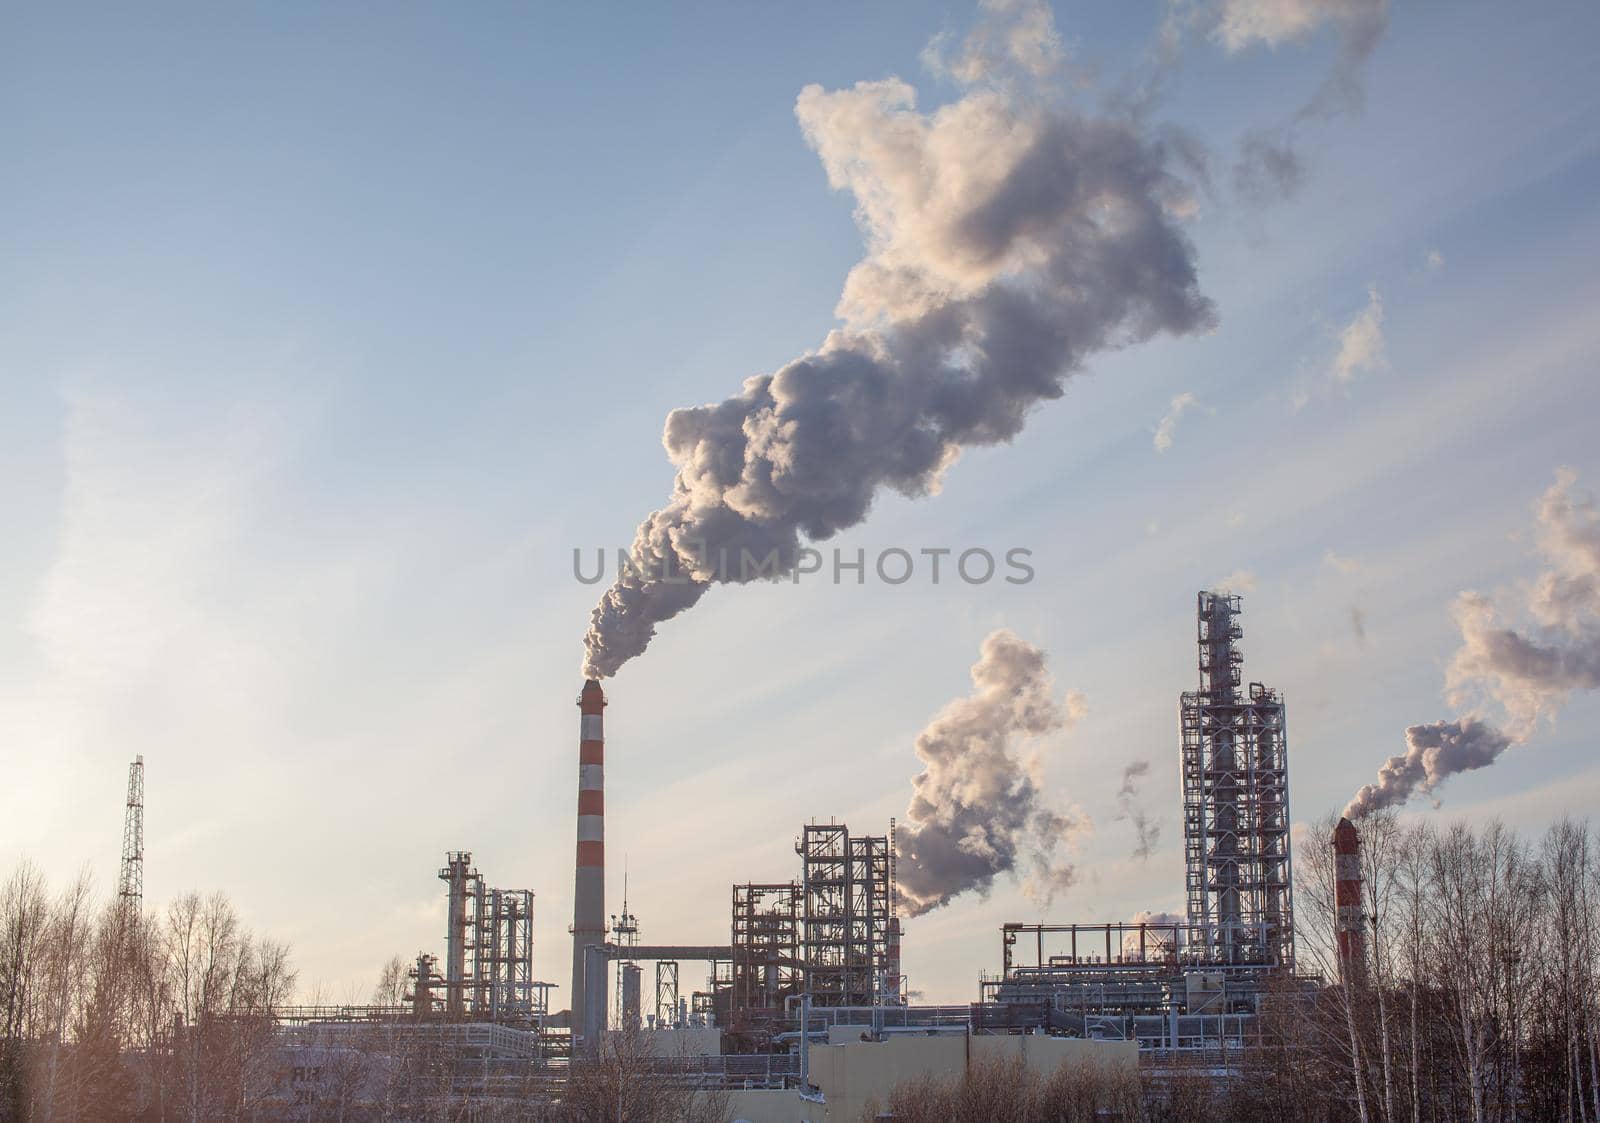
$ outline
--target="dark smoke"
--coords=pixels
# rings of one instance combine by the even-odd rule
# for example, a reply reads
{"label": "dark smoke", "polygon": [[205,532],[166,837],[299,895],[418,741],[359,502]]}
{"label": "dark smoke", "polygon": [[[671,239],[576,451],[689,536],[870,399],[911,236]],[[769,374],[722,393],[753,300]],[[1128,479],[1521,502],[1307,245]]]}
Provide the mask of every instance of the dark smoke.
{"label": "dark smoke", "polygon": [[1407,750],[1404,754],[1391,756],[1379,771],[1377,782],[1363,786],[1342,813],[1347,817],[1357,819],[1377,809],[1404,804],[1415,793],[1431,794],[1449,775],[1486,767],[1513,743],[1513,738],[1499,729],[1474,718],[1411,726],[1406,731]]}
{"label": "dark smoke", "polygon": [[1247,133],[1240,143],[1238,158],[1233,169],[1235,188],[1239,193],[1256,202],[1293,198],[1305,179],[1304,163],[1294,148],[1286,129],[1282,134],[1276,135],[1263,131]]}
{"label": "dark smoke", "polygon": [[593,612],[586,642],[585,675],[608,676],[647,647],[658,625],[692,606],[712,583],[751,579],[738,560],[750,556],[769,574],[792,575],[804,543],[824,540],[863,521],[884,488],[912,497],[932,494],[963,448],[1008,442],[1020,432],[1031,409],[1063,395],[1067,380],[1091,354],[1151,338],[1206,330],[1214,321],[1213,307],[1198,289],[1193,248],[1177,222],[1194,204],[1178,170],[1190,156],[1187,142],[1149,130],[1135,113],[1084,116],[1053,91],[1061,54],[1047,6],[1037,3],[987,4],[983,24],[953,77],[965,86],[961,98],[929,114],[917,111],[915,90],[897,78],[863,83],[844,91],[807,87],[797,100],[798,121],[835,187],[853,193],[868,252],[848,276],[838,310],[845,323],[815,351],[745,383],[742,392],[720,403],[671,412],[663,441],[677,472],[670,501],[640,524],[633,547],[635,572],[622,573]]}
{"label": "dark smoke", "polygon": [[1388,24],[1388,0],[1224,0],[1215,11],[1214,35],[1230,53],[1262,45],[1272,49],[1284,43],[1302,40],[1328,27],[1340,36],[1337,59],[1313,96],[1282,123],[1244,135],[1234,169],[1235,185],[1242,195],[1257,202],[1294,196],[1305,179],[1305,167],[1295,148],[1297,129],[1307,122],[1328,118],[1346,111],[1359,111],[1364,101],[1362,74],[1367,61],[1386,32]]}
{"label": "dark smoke", "polygon": [[1053,700],[1043,652],[1002,629],[984,639],[978,662],[971,668],[975,692],[944,707],[917,738],[915,750],[925,769],[913,780],[914,793],[898,837],[898,886],[910,916],[924,913],[971,889],[985,894],[998,874],[1029,867],[1029,891],[1044,898],[1073,884],[1074,868],[1054,861],[1056,848],[1079,828],[1077,819],[1044,806],[1038,781],[1028,765],[1015,752],[1018,742],[1062,728],[1074,718],[1078,702],[1071,695],[1065,708]]}
{"label": "dark smoke", "polygon": [[1139,781],[1150,771],[1150,762],[1141,759],[1131,763],[1123,770],[1122,781],[1117,794],[1118,810],[1117,819],[1132,822],[1136,833],[1136,843],[1131,856],[1141,861],[1147,861],[1154,847],[1159,842],[1160,824],[1150,820],[1147,812],[1137,801]]}

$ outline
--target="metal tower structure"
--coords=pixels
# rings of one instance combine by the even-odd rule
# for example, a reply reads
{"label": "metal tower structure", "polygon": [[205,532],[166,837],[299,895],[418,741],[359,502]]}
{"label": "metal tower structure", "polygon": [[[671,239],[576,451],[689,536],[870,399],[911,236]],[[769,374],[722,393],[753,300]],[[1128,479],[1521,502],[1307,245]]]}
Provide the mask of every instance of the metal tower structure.
{"label": "metal tower structure", "polygon": [[668,1028],[682,1024],[679,1001],[679,962],[675,960],[659,960],[656,964],[656,1020],[659,1027]]}
{"label": "metal tower structure", "polygon": [[748,883],[732,886],[731,972],[732,986],[732,1017],[737,1027],[751,1020],[776,1018],[783,1013],[785,1000],[802,992],[802,962],[799,945],[806,898],[800,883],[792,881],[784,883]]}
{"label": "metal tower structure", "polygon": [[471,973],[474,997],[474,1015],[480,1019],[498,1020],[532,1016],[537,1010],[536,984],[532,976],[532,905],[534,894],[528,890],[486,889],[479,893]]}
{"label": "metal tower structure", "polygon": [[[624,950],[617,974],[615,1004],[622,1028],[636,1028],[640,1011],[639,988],[640,984],[639,967],[636,961]],[[625,866],[622,912],[611,917],[612,942],[620,949],[635,949],[639,943],[639,929],[638,918],[628,910],[627,875]]]}
{"label": "metal tower structure", "polygon": [[804,964],[804,985],[813,1006],[870,1006],[882,1003],[890,953],[890,852],[888,836],[851,837],[844,824],[807,824],[795,849],[802,859],[803,905],[801,951]]}
{"label": "metal tower structure", "polygon": [[143,842],[144,764],[142,755],[138,755],[129,767],[124,828],[119,881],[118,897],[120,905],[136,914],[142,911],[144,846]]}
{"label": "metal tower structure", "polygon": [[1285,706],[1280,694],[1254,681],[1241,693],[1240,597],[1224,593],[1200,592],[1197,599],[1198,691],[1183,693],[1180,706],[1188,919],[1193,930],[1191,950],[1210,963],[1292,966],[1294,960]]}

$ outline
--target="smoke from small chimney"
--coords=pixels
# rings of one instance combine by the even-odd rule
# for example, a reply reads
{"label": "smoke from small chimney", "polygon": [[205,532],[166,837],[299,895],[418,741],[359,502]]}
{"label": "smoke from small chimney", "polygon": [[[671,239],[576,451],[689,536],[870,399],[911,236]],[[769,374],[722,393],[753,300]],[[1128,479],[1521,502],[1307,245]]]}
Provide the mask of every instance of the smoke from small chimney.
{"label": "smoke from small chimney", "polygon": [[1019,742],[1061,729],[1074,721],[1083,707],[1080,696],[1070,694],[1064,707],[1053,699],[1043,651],[1000,629],[983,640],[979,661],[971,668],[975,692],[946,705],[917,738],[916,751],[925,768],[913,781],[914,793],[898,832],[898,890],[910,916],[920,915],[971,889],[986,894],[997,875],[1026,866],[1029,892],[1042,898],[1073,883],[1073,866],[1055,861],[1055,850],[1081,827],[1078,817],[1046,808],[1034,767],[1016,754]]}
{"label": "smoke from small chimney", "polygon": [[[1522,593],[1531,627],[1519,628],[1503,623],[1503,608],[1495,597],[1471,591],[1458,595],[1452,611],[1463,639],[1447,673],[1447,694],[1454,705],[1473,711],[1469,716],[1408,728],[1406,753],[1388,758],[1375,783],[1365,785],[1346,808],[1345,815],[1356,819],[1375,808],[1403,804],[1415,791],[1430,794],[1451,774],[1490,766],[1508,747],[1528,740],[1541,721],[1553,719],[1574,690],[1600,689],[1600,511],[1591,495],[1575,493],[1576,473],[1562,468],[1536,506],[1536,548],[1544,567]],[[1502,729],[1475,712],[1485,706],[1498,706],[1509,719]]]}
{"label": "smoke from small chimney", "polygon": [[1362,787],[1342,812],[1349,819],[1358,819],[1377,809],[1404,804],[1415,793],[1431,794],[1446,778],[1457,773],[1487,767],[1514,741],[1511,737],[1499,729],[1474,717],[1413,726],[1406,730],[1407,750],[1402,754],[1391,756],[1379,771],[1377,780]]}
{"label": "smoke from small chimney", "polygon": [[1136,833],[1136,843],[1131,856],[1141,861],[1147,861],[1152,850],[1159,840],[1160,823],[1152,820],[1137,799],[1139,782],[1151,770],[1149,761],[1140,759],[1131,763],[1123,770],[1122,781],[1117,794],[1118,812],[1116,819],[1132,822]]}

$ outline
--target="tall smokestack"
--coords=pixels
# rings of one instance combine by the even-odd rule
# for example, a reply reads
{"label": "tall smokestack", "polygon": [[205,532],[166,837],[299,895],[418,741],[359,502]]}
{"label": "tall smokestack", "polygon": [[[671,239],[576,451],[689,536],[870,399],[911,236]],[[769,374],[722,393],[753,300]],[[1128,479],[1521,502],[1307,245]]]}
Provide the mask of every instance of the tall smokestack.
{"label": "tall smokestack", "polygon": [[1345,981],[1352,982],[1359,978],[1364,965],[1364,919],[1362,911],[1362,874],[1360,862],[1360,840],[1357,830],[1348,818],[1341,818],[1331,836],[1335,859],[1335,876],[1336,934],[1340,974]]}
{"label": "tall smokestack", "polygon": [[598,680],[587,679],[577,701],[581,712],[580,729],[576,866],[574,899],[572,988],[569,993],[573,1035],[586,1034],[588,1027],[584,1026],[585,946],[605,942],[604,915],[603,710],[607,702]]}

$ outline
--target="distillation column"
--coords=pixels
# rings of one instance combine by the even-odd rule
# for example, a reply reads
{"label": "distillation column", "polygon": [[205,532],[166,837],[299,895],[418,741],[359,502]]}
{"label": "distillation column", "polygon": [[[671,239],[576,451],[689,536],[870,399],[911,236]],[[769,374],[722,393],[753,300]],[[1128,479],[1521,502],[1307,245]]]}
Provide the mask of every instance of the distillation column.
{"label": "distillation column", "polygon": [[1289,966],[1293,961],[1292,875],[1289,836],[1285,707],[1281,695],[1257,681],[1241,692],[1240,597],[1226,593],[1200,592],[1197,602],[1199,690],[1183,693],[1180,710],[1188,920],[1208,962]]}
{"label": "distillation column", "polygon": [[447,883],[448,896],[446,946],[446,1010],[449,1015],[459,1018],[466,1010],[466,956],[468,948],[468,930],[473,927],[473,920],[468,914],[469,899],[476,899],[474,890],[479,879],[476,871],[471,868],[471,852],[449,852],[447,856],[447,865],[439,871],[439,878]]}

